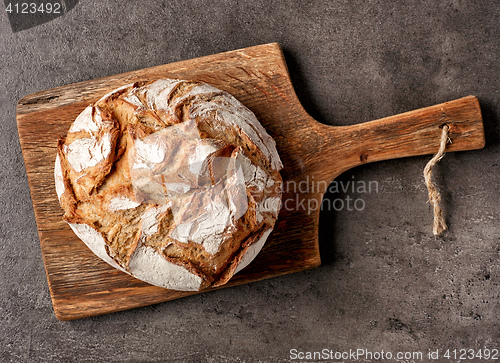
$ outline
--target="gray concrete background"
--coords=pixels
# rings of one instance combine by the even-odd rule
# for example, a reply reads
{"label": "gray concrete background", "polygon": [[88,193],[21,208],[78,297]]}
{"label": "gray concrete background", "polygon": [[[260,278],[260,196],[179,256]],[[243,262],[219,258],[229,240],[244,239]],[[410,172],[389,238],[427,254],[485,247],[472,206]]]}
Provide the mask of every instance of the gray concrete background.
{"label": "gray concrete background", "polygon": [[[468,348],[500,348],[500,279],[499,206],[500,5],[498,1],[298,1],[112,1],[81,0],[69,13],[45,24],[13,34],[5,13],[0,14],[0,315],[0,362],[288,362],[291,348],[300,351],[366,349],[376,352],[421,351]],[[129,311],[71,322],[57,322],[52,309],[15,121],[15,102],[25,95],[48,88],[267,42],[278,42],[283,46],[296,91],[307,111],[321,122],[337,125],[354,124],[473,94],[481,99],[488,144],[482,151],[448,153],[436,169],[436,179],[443,193],[450,230],[443,239],[431,236],[432,218],[421,173],[429,157],[418,157],[370,164],[343,174],[336,181],[377,181],[380,190],[370,193],[332,193],[329,198],[361,198],[366,203],[363,211],[331,211],[322,213],[320,232],[324,265],[314,270]]]}

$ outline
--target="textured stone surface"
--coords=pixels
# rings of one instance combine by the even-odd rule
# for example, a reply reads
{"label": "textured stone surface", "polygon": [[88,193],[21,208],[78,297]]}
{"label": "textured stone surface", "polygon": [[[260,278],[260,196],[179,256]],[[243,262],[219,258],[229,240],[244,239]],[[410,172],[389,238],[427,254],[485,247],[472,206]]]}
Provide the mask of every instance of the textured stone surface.
{"label": "textured stone surface", "polygon": [[[499,1],[367,1],[363,2],[335,1],[217,1],[149,1],[106,2],[89,0],[80,2],[64,16],[36,27],[13,33],[5,13],[0,15],[0,304],[0,361],[5,362],[160,362],[287,362],[292,348],[302,351],[365,349],[376,351],[423,351],[452,348],[500,348],[500,248],[499,199],[500,11]],[[337,125],[353,124],[473,94],[480,98],[488,141],[484,150],[447,154],[436,169],[436,179],[443,192],[450,230],[443,239],[431,236],[432,218],[421,173],[428,157],[393,160],[359,167],[338,177],[337,183],[376,181],[379,189],[366,193],[348,191],[328,194],[330,200],[363,199],[364,210],[323,211],[320,229],[323,266],[314,270],[144,308],[74,322],[60,322],[55,319],[46,282],[32,206],[15,123],[15,101],[29,93],[66,84],[243,47],[275,41],[282,45],[297,93],[307,111],[320,121]]]}

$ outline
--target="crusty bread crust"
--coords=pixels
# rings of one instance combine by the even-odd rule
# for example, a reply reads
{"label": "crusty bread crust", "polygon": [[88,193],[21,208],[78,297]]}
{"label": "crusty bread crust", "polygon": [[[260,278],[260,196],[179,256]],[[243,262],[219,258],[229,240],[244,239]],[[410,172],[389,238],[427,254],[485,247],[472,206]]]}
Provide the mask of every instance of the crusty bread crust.
{"label": "crusty bread crust", "polygon": [[137,83],[124,86],[108,94],[82,112],[71,126],[67,136],[59,141],[55,170],[56,188],[60,203],[65,212],[64,219],[94,253],[113,266],[151,284],[177,290],[198,290],[206,287],[223,285],[238,271],[249,264],[263,246],[274,225],[281,207],[281,178],[279,171],[282,167],[274,142],[251,111],[229,94],[204,83],[166,79],[148,83]]}

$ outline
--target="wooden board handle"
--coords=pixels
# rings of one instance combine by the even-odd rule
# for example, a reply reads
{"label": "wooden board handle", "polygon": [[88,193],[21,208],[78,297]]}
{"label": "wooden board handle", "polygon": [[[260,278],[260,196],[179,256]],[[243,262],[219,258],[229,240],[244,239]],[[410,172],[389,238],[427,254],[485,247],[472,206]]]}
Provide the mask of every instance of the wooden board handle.
{"label": "wooden board handle", "polygon": [[[449,137],[452,143],[447,146],[446,151],[452,151],[471,150],[483,148],[485,144],[484,131],[480,107],[477,97],[472,96],[462,98],[436,105],[356,125],[341,127],[321,126],[319,132],[323,132],[329,136],[324,138],[321,153],[328,156],[328,164],[323,157],[313,166],[316,172],[330,181],[346,170],[365,163],[389,159],[437,153],[439,146],[442,127],[446,123],[449,127]],[[334,160],[342,160],[342,163],[335,163]]]}

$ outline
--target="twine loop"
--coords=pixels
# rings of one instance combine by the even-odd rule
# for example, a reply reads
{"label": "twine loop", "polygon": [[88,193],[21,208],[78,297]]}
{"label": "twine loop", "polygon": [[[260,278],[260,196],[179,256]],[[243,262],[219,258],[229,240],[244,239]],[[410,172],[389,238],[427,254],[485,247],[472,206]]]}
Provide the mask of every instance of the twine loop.
{"label": "twine loop", "polygon": [[448,142],[452,143],[448,136],[449,132],[449,126],[445,124],[442,129],[439,150],[427,164],[424,169],[424,174],[425,184],[428,190],[429,201],[433,207],[434,214],[433,231],[434,235],[438,236],[448,229],[444,218],[442,209],[440,205],[441,197],[439,192],[432,181],[432,170],[436,163],[442,159],[445,153],[445,149]]}

